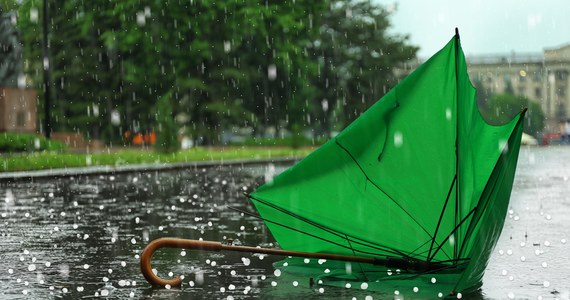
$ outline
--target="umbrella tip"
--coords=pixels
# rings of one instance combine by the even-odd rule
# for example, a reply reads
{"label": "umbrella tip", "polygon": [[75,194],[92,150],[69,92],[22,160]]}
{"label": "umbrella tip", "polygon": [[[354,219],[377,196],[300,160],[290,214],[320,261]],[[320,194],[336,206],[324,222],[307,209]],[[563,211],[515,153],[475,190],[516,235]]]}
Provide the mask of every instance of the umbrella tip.
{"label": "umbrella tip", "polygon": [[459,36],[459,31],[457,27],[455,29],[455,35],[458,36]]}

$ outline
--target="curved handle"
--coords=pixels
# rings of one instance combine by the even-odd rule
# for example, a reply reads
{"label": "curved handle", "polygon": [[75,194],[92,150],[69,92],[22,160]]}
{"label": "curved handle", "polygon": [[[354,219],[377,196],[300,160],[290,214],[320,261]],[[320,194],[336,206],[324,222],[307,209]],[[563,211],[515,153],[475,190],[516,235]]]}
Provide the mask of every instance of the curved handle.
{"label": "curved handle", "polygon": [[162,247],[188,249],[194,249],[210,251],[221,251],[223,245],[219,242],[203,241],[172,238],[159,238],[149,243],[142,252],[140,257],[141,271],[148,282],[153,285],[162,287],[169,285],[176,288],[182,284],[182,281],[179,276],[172,279],[162,279],[152,272],[151,259],[155,251]]}

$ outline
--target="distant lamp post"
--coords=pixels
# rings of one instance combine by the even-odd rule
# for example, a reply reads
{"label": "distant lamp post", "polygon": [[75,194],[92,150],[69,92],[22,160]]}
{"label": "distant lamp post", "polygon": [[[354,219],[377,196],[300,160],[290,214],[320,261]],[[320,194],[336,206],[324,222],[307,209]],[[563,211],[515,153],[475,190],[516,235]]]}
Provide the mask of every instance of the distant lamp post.
{"label": "distant lamp post", "polygon": [[50,108],[51,104],[50,93],[50,73],[49,50],[48,31],[49,9],[48,4],[48,0],[44,0],[43,7],[44,12],[43,25],[43,59],[44,95],[44,129],[46,138],[50,139],[51,135],[51,125]]}

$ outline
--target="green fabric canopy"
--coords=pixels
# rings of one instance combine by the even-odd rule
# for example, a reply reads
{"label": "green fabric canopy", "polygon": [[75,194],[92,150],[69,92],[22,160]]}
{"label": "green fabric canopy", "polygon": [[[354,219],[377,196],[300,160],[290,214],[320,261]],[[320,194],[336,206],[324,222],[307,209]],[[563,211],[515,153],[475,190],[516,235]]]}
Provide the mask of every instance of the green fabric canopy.
{"label": "green fabric canopy", "polygon": [[438,262],[460,270],[454,284],[456,291],[468,290],[479,285],[490,254],[500,234],[506,214],[515,171],[523,125],[523,111],[509,123],[499,126],[489,125],[483,120],[477,107],[475,90],[469,80],[465,58],[456,35],[447,45],[401,82],[338,135],[298,163],[248,195],[282,249],[369,257],[415,259],[430,262]]}

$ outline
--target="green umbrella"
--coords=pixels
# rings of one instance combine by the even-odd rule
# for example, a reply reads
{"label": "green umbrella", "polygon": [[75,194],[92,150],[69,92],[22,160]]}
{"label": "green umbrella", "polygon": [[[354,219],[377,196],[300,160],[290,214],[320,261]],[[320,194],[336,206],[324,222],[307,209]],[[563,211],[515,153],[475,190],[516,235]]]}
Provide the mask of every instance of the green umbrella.
{"label": "green umbrella", "polygon": [[[343,282],[351,280],[374,282],[389,280],[419,279],[428,282],[440,274],[453,293],[470,291],[479,287],[489,256],[497,241],[504,223],[515,172],[523,126],[523,111],[507,124],[495,127],[486,123],[478,110],[474,88],[468,78],[466,62],[457,33],[447,45],[407,77],[339,134],[301,161],[248,195],[279,245],[283,250],[351,257],[368,258],[373,265],[355,261],[348,270],[338,264],[332,272],[320,273],[319,278]],[[301,273],[304,263],[290,262],[287,267]]]}

